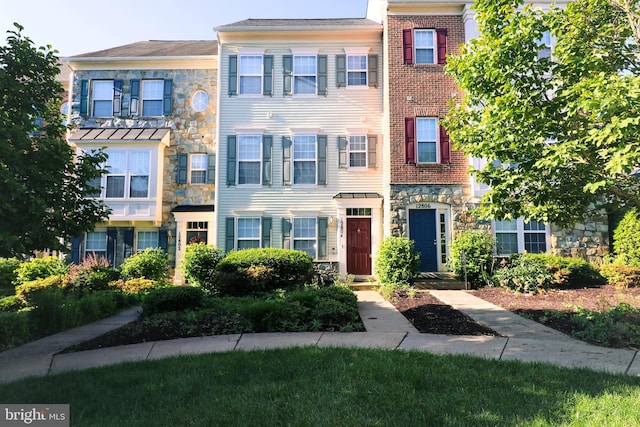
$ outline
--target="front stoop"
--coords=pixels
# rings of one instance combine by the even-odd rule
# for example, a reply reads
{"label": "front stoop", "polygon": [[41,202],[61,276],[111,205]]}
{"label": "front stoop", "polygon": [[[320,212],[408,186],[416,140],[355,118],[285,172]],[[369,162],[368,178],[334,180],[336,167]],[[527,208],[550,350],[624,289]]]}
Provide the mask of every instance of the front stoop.
{"label": "front stoop", "polygon": [[414,282],[414,288],[425,290],[466,290],[465,282],[457,278],[454,273],[448,272],[423,272],[418,275]]}

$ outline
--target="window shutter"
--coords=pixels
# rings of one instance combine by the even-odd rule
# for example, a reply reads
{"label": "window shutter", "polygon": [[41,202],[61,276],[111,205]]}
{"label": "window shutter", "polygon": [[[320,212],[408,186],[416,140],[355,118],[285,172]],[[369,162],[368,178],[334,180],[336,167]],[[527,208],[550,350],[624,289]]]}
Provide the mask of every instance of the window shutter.
{"label": "window shutter", "polygon": [[404,64],[414,64],[413,51],[413,29],[403,29],[403,52]]}
{"label": "window shutter", "polygon": [[324,259],[327,257],[328,251],[327,252],[328,246],[327,230],[328,226],[328,217],[318,217],[318,259]]}
{"label": "window shutter", "polygon": [[216,174],[216,154],[209,154],[207,157],[207,183],[210,184],[215,184]]}
{"label": "window shutter", "polygon": [[327,185],[327,135],[318,135],[317,139],[318,143],[318,170],[317,181],[318,185]]}
{"label": "window shutter", "polygon": [[233,135],[228,136],[227,153],[227,186],[235,185],[236,181],[236,149],[237,151],[236,143],[236,137],[237,136]]}
{"label": "window shutter", "polygon": [[378,87],[378,66],[379,68],[378,59],[378,55],[368,55],[368,83],[369,87]]}
{"label": "window shutter", "polygon": [[229,67],[228,86],[229,84],[228,93],[230,96],[237,95],[238,78],[237,59],[237,55],[230,55],[229,58]]}
{"label": "window shutter", "polygon": [[272,146],[273,136],[263,136],[263,174],[262,181],[263,185],[271,185],[272,181]]}
{"label": "window shutter", "polygon": [[172,92],[173,92],[172,88],[173,80],[171,79],[165,79],[164,82],[163,105],[163,113],[166,117],[172,115]]}
{"label": "window shutter", "polygon": [[125,260],[133,255],[134,237],[134,228],[125,228],[123,231],[123,242],[124,252],[123,256]]}
{"label": "window shutter", "polygon": [[74,237],[71,243],[71,257],[72,263],[77,264],[75,265],[80,264],[81,260],[81,249],[83,238],[82,236]]}
{"label": "window shutter", "polygon": [[116,228],[108,228],[106,233],[107,235],[107,241],[106,256],[110,266],[115,267],[115,254],[116,242],[117,232]]}
{"label": "window shutter", "polygon": [[114,80],[113,105],[112,112],[115,117],[121,115],[121,105],[123,85],[123,80]]}
{"label": "window shutter", "polygon": [[81,86],[80,91],[80,114],[83,118],[88,116],[88,101],[89,103],[88,97],[89,93],[88,88],[89,84],[88,80],[81,80],[80,85]]}
{"label": "window shutter", "polygon": [[271,248],[271,239],[272,219],[269,217],[262,217],[262,237],[261,248]]}
{"label": "window shutter", "polygon": [[446,64],[447,44],[447,29],[436,29],[437,47],[437,60],[438,64]]}
{"label": "window shutter", "polygon": [[271,96],[273,93],[273,69],[274,57],[271,55],[265,55],[263,58],[263,66],[264,70],[263,81],[263,95],[267,96]]}
{"label": "window shutter", "polygon": [[368,153],[367,158],[368,168],[377,168],[377,135],[368,135],[367,137]]}
{"label": "window shutter", "polygon": [[440,125],[440,159],[442,164],[447,164],[451,163],[451,148],[450,139],[448,134],[444,126]]}
{"label": "window shutter", "polygon": [[179,184],[187,184],[188,162],[188,153],[179,153],[178,156],[177,172],[176,183]]}
{"label": "window shutter", "polygon": [[292,143],[291,138],[287,136],[283,136],[282,142],[283,148],[283,185],[291,185],[291,147]]}
{"label": "window shutter", "polygon": [[336,55],[336,87],[346,87],[346,55]]}
{"label": "window shutter", "polygon": [[318,95],[327,95],[328,77],[328,62],[327,55],[317,55],[317,68],[318,76],[317,74],[318,88]]}
{"label": "window shutter", "polygon": [[225,223],[225,252],[229,252],[234,250],[235,246],[235,217],[227,217]]}
{"label": "window shutter", "polygon": [[415,133],[415,118],[405,118],[405,139],[406,161],[407,164],[416,164],[416,156]]}
{"label": "window shutter", "polygon": [[166,253],[168,253],[168,230],[163,228],[160,228],[158,232],[158,243],[160,248]]}
{"label": "window shutter", "polygon": [[282,248],[285,249],[291,249],[291,230],[292,226],[291,221],[287,218],[282,218]]}
{"label": "window shutter", "polygon": [[339,168],[348,168],[348,159],[347,150],[348,142],[347,138],[343,136],[338,136],[338,150]]}
{"label": "window shutter", "polygon": [[130,115],[138,115],[139,111],[140,83],[140,79],[132,79],[130,83],[131,87],[130,88],[130,99],[131,97],[130,106]]}
{"label": "window shutter", "polygon": [[292,95],[292,86],[293,64],[293,57],[290,55],[283,55],[283,95]]}

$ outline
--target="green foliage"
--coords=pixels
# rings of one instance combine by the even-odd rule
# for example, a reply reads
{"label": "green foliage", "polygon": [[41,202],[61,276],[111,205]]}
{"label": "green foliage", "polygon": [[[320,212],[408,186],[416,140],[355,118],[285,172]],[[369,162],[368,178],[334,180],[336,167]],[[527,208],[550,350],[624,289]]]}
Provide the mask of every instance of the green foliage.
{"label": "green foliage", "polygon": [[57,258],[52,256],[42,258],[36,258],[30,261],[26,262],[20,264],[16,271],[17,277],[15,281],[18,285],[41,278],[46,278],[50,276],[64,274],[67,270],[67,266]]}
{"label": "green foliage", "polygon": [[626,303],[621,303],[616,307],[601,311],[584,309],[577,307],[577,313],[571,317],[571,322],[575,324],[577,329],[572,335],[579,339],[601,346],[619,348],[637,347],[640,343],[640,328],[637,321],[640,317],[640,309],[632,306]]}
{"label": "green foliage", "polygon": [[311,282],[313,278],[313,259],[304,252],[295,250],[268,248],[257,248],[230,252],[220,261],[217,267],[217,277],[214,284],[214,294],[239,296],[279,289],[293,289]]}
{"label": "green foliage", "polygon": [[493,275],[493,279],[496,285],[521,293],[536,293],[551,288],[554,284],[554,279],[546,265],[540,262],[533,262],[521,256],[514,256],[511,260],[511,265],[496,270]]}
{"label": "green foliage", "polygon": [[81,264],[75,265],[71,265],[69,269],[69,288],[75,290],[87,291],[106,290],[110,287],[109,283],[117,279],[121,276],[118,270],[111,268],[107,259],[103,257],[97,257],[90,255],[82,260]]}
{"label": "green foliage", "polygon": [[[51,47],[36,48],[31,40],[22,34],[23,27],[15,23],[15,31],[9,31],[6,43],[0,43],[0,96],[2,108],[0,116],[0,181],[3,187],[0,196],[0,256],[5,257],[28,255],[34,251],[48,248],[54,250],[65,250],[64,243],[81,234],[107,218],[109,210],[102,200],[86,197],[96,190],[87,183],[102,174],[106,156],[102,151],[85,153],[76,157],[76,152],[65,140],[66,129],[62,122],[60,107],[64,90],[56,78],[59,72],[59,60]],[[38,118],[42,118],[42,127],[35,124]]]}
{"label": "green foliage", "polygon": [[8,296],[0,299],[0,312],[15,312],[25,307],[26,305],[25,301],[17,295]]}
{"label": "green foliage", "polygon": [[466,271],[468,281],[472,287],[480,287],[488,284],[491,273],[495,242],[495,238],[486,232],[475,230],[468,230],[457,235],[452,244],[451,248],[451,252],[453,260],[453,269],[456,275],[460,278],[464,278],[464,272]]}
{"label": "green foliage", "polygon": [[222,251],[204,243],[200,242],[187,245],[184,257],[182,261],[181,268],[188,283],[205,287],[210,288],[215,279],[215,274],[216,268],[223,255]]}
{"label": "green foliage", "polygon": [[191,286],[171,286],[150,291],[143,300],[143,315],[148,317],[158,313],[174,311],[178,311],[201,308],[205,305],[205,294],[202,288]]}
{"label": "green foliage", "polygon": [[66,275],[56,275],[54,276],[50,276],[43,279],[38,279],[30,281],[16,287],[16,295],[31,304],[33,304],[32,300],[34,296],[49,288],[55,288],[62,289],[66,287],[68,283]]}
{"label": "green foliage", "polygon": [[608,281],[600,274],[594,266],[584,259],[579,258],[555,256],[547,254],[521,254],[523,261],[531,262],[546,266],[549,272],[554,278],[554,287],[571,288],[579,288],[603,285]]}
{"label": "green foliage", "polygon": [[640,267],[640,214],[637,209],[629,209],[625,214],[614,231],[613,236],[613,245],[616,256],[616,263]]}
{"label": "green foliage", "polygon": [[419,270],[420,257],[415,250],[413,241],[405,237],[386,237],[378,249],[374,271],[379,283],[383,285],[389,285],[395,287],[403,287],[410,286]]}
{"label": "green foliage", "polygon": [[110,288],[116,288],[127,294],[144,295],[153,290],[170,286],[166,281],[159,281],[143,278],[136,278],[134,279],[113,281],[109,284]]}
{"label": "green foliage", "polygon": [[0,311],[0,352],[22,344],[28,341],[30,337],[27,312],[8,312]]}
{"label": "green foliage", "polygon": [[618,288],[640,287],[640,267],[626,265],[612,264],[605,264],[600,267],[600,272],[607,280],[611,284]]}
{"label": "green foliage", "polygon": [[122,277],[126,280],[137,278],[145,278],[153,280],[162,280],[167,277],[168,261],[167,255],[161,248],[148,248],[124,260],[120,267]]}
{"label": "green foliage", "polygon": [[9,290],[13,293],[13,289],[17,278],[17,273],[16,271],[20,264],[20,261],[16,258],[0,258],[0,292],[4,291]]}
{"label": "green foliage", "polygon": [[[602,208],[614,208],[621,205],[640,207],[640,176],[633,174],[640,166],[640,58],[638,51],[637,13],[633,26],[633,17],[608,0],[578,0],[546,10],[519,0],[477,0],[474,4],[480,35],[462,48],[460,54],[448,55],[446,70],[455,80],[464,95],[463,99],[456,100],[444,123],[456,148],[471,156],[486,159],[486,165],[473,171],[476,181],[491,185],[481,202],[480,215],[492,218],[525,218],[564,225],[579,221]],[[553,55],[538,55],[543,46],[540,40],[547,30],[553,38]]]}

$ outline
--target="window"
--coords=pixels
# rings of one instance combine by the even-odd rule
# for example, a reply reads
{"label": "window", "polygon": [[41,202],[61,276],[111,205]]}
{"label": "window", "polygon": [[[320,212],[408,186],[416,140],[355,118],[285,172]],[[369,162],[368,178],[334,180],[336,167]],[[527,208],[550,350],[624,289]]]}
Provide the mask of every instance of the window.
{"label": "window", "polygon": [[202,242],[206,244],[207,240],[208,222],[204,221],[205,222],[199,221],[201,222],[187,222],[186,236],[187,244],[198,243]]}
{"label": "window", "polygon": [[415,64],[436,64],[436,35],[435,30],[415,30],[414,34],[415,40]]}
{"label": "window", "polygon": [[355,168],[356,167],[367,167],[367,140],[366,136],[362,135],[353,135],[349,137],[349,167]]}
{"label": "window", "polygon": [[92,83],[92,106],[93,116],[98,117],[107,117],[113,115],[113,108],[114,84],[113,80],[94,80]]}
{"label": "window", "polygon": [[294,94],[316,94],[317,64],[316,56],[307,55],[305,56],[293,56],[293,68]]}
{"label": "window", "polygon": [[316,259],[316,247],[317,235],[316,218],[293,218],[293,249],[305,252],[313,258]]}
{"label": "window", "polygon": [[259,248],[261,240],[261,218],[238,218],[237,223],[237,250],[253,248]]}
{"label": "window", "polygon": [[200,112],[204,111],[207,107],[209,103],[209,98],[207,92],[202,90],[198,90],[192,95],[192,99],[191,101],[192,107],[195,112]]}
{"label": "window", "polygon": [[140,152],[136,151],[130,153],[130,163],[129,167],[130,173],[130,186],[129,197],[134,198],[144,198],[148,197],[149,181],[149,163],[150,153],[147,151],[142,151]]}
{"label": "window", "polygon": [[347,86],[367,86],[367,55],[348,55],[347,58]]}
{"label": "window", "polygon": [[92,255],[98,257],[106,258],[107,244],[107,235],[106,231],[95,231],[91,232],[87,232],[85,242],[85,256]]}
{"label": "window", "polygon": [[[99,185],[97,180],[90,182],[91,185],[97,187],[104,187],[104,198],[145,198],[149,196],[150,151],[124,151],[108,150],[107,167],[108,171],[105,176],[103,185]],[[95,197],[102,195],[102,190],[99,195],[96,191]]]}
{"label": "window", "polygon": [[541,37],[541,38],[537,40],[539,47],[538,54],[538,58],[550,58],[552,49],[552,43],[550,31],[543,31]]}
{"label": "window", "polygon": [[161,116],[163,115],[163,104],[164,84],[164,80],[142,80],[142,115],[146,117]]}
{"label": "window", "polygon": [[263,57],[259,55],[240,56],[239,67],[239,94],[262,94],[262,75]]}
{"label": "window", "polygon": [[416,123],[417,133],[416,131],[417,141],[417,163],[433,163],[437,162],[437,144],[438,146],[437,131],[438,127],[436,118],[417,118]]}
{"label": "window", "polygon": [[[230,96],[239,95],[272,95],[273,87],[273,67],[274,59],[273,55],[264,55],[264,50],[258,51],[254,49],[242,49],[241,55],[229,55],[228,82],[228,92]],[[291,70],[291,60],[287,65]]]}
{"label": "window", "polygon": [[123,198],[125,194],[126,166],[126,151],[109,151],[108,154],[107,164],[108,172],[106,176],[106,191],[105,198]]}
{"label": "window", "polygon": [[190,154],[190,184],[203,184],[207,183],[207,154]]}
{"label": "window", "polygon": [[238,136],[238,184],[252,184],[261,185],[261,165],[262,155],[261,151],[262,143],[262,136],[258,135],[251,136]]}
{"label": "window", "polygon": [[155,248],[159,247],[158,238],[158,231],[137,231],[137,243],[136,248],[137,252],[141,252],[148,248]]}
{"label": "window", "polygon": [[498,255],[505,255],[522,252],[535,253],[544,253],[547,249],[547,228],[545,223],[535,221],[524,222],[522,218],[515,220],[496,220],[494,223],[494,230],[496,238],[496,251]]}
{"label": "window", "polygon": [[293,137],[293,184],[316,184],[316,166],[317,158],[316,160],[317,151],[316,153],[317,144],[315,135],[299,135]]}

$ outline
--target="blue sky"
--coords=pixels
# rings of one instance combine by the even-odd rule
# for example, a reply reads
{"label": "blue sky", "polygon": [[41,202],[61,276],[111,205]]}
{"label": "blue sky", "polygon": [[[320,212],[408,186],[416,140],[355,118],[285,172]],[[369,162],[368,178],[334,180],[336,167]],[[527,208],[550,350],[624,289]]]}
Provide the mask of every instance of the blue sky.
{"label": "blue sky", "polygon": [[23,33],[32,39],[37,46],[49,45],[58,50],[60,56],[68,56],[95,51],[144,40],[215,40],[214,27],[250,18],[365,18],[367,0],[106,0],[87,0],[80,2],[65,0],[0,0],[0,44],[5,44],[6,32],[13,29],[13,22],[17,22],[24,27]]}

